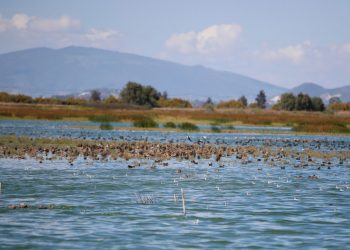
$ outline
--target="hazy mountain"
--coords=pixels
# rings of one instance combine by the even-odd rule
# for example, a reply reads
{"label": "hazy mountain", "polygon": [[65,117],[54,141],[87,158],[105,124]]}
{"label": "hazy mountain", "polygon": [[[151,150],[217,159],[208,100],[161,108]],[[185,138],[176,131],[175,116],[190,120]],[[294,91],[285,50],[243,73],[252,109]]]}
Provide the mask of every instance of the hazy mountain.
{"label": "hazy mountain", "polygon": [[264,89],[268,96],[276,96],[286,89],[234,73],[214,70],[200,66],[187,66],[166,61],[130,54],[98,49],[81,47],[69,47],[61,49],[38,48],[19,51],[0,55],[0,91],[17,92],[38,96],[42,95],[46,96],[76,93],[83,91],[97,88],[120,89],[129,81],[135,81],[143,84],[152,85],[160,91],[167,91],[170,96],[182,97],[192,99],[204,99],[211,97],[216,100],[221,99],[237,98],[242,95],[246,95],[250,100],[254,99],[259,90]]}
{"label": "hazy mountain", "polygon": [[304,83],[290,90],[295,94],[297,94],[301,92],[312,96],[319,96],[326,92],[327,90],[321,86],[314,83]]}
{"label": "hazy mountain", "polygon": [[321,86],[314,83],[304,83],[290,90],[295,94],[301,93],[299,92],[305,93],[311,96],[318,96],[322,98],[326,101],[328,101],[331,97],[335,96],[339,97],[343,101],[350,101],[350,86],[347,86],[330,89],[324,88]]}

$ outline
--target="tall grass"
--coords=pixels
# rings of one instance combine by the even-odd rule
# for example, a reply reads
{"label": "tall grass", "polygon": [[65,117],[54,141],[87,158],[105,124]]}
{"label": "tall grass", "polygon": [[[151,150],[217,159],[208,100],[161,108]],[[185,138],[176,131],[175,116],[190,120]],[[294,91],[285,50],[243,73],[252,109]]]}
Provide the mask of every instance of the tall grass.
{"label": "tall grass", "polygon": [[294,131],[302,132],[321,133],[350,133],[350,129],[345,125],[347,124],[337,123],[336,122],[332,124],[318,124],[320,125],[302,123],[297,125],[293,126]]}

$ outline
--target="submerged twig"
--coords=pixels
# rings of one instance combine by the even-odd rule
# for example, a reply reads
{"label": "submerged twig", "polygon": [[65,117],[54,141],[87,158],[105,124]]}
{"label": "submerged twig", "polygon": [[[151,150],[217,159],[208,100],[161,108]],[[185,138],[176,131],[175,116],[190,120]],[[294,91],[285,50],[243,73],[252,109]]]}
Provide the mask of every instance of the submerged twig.
{"label": "submerged twig", "polygon": [[186,207],[185,194],[183,189],[181,187],[182,202],[183,211],[183,215],[186,216]]}

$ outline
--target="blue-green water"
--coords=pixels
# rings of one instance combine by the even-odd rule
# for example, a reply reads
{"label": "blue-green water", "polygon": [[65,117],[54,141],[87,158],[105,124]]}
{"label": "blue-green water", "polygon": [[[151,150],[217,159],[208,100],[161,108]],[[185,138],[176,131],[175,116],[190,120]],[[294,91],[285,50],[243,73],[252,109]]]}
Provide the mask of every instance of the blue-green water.
{"label": "blue-green water", "polygon": [[[262,248],[266,249],[283,248],[303,249],[308,248],[347,249],[350,244],[350,177],[349,158],[339,165],[339,159],[331,159],[331,170],[324,167],[318,170],[320,162],[316,159],[306,168],[298,168],[280,163],[273,165],[254,160],[244,165],[237,159],[228,157],[221,160],[226,167],[220,168],[216,162],[210,167],[210,160],[199,159],[197,164],[186,161],[169,160],[167,167],[157,163],[155,168],[150,167],[154,164],[152,160],[140,160],[141,166],[132,170],[127,167],[132,160],[96,161],[77,159],[71,167],[67,161],[45,161],[41,164],[33,159],[21,160],[0,158],[0,181],[2,185],[0,197],[0,248],[85,249],[100,249],[111,248],[120,249],[219,248]],[[214,143],[239,144],[283,147],[287,149],[303,150],[309,147],[327,151],[349,149],[349,137],[328,137],[285,135],[251,135],[207,134],[189,134],[193,141],[205,138]],[[187,133],[129,132],[108,131],[104,134],[95,135],[104,131],[89,130],[90,136],[117,140],[141,140],[146,138],[157,141],[187,141]],[[9,134],[8,131],[18,131],[17,135],[51,130],[55,123],[30,128],[18,120],[11,126],[1,124],[0,134]],[[74,137],[67,129],[53,129],[52,137]],[[9,204],[28,203],[29,209],[8,209]],[[186,203],[186,216],[182,214],[181,188],[185,191]],[[88,132],[80,129],[72,130],[74,134]],[[142,204],[142,197],[147,197],[150,204]],[[311,180],[307,177],[316,174],[319,180]],[[37,209],[42,205],[47,205],[49,209]]]}

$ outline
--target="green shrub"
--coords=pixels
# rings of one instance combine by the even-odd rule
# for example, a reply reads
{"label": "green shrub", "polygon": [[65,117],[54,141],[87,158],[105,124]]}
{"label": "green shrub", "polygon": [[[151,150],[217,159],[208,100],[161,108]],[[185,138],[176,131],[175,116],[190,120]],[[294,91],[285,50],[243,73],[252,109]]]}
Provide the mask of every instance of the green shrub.
{"label": "green shrub", "polygon": [[143,118],[138,118],[138,119],[134,121],[133,125],[135,126],[133,127],[140,127],[145,128],[158,127],[158,123],[153,120],[152,118],[148,117],[141,117]]}
{"label": "green shrub", "polygon": [[230,130],[234,130],[235,129],[233,125],[227,125],[225,128],[225,129]]}
{"label": "green shrub", "polygon": [[119,118],[111,115],[96,115],[94,116],[89,116],[88,119],[92,122],[103,122],[101,123],[110,122],[115,122],[120,120]]}
{"label": "green shrub", "polygon": [[185,122],[178,125],[178,127],[179,129],[191,131],[198,131],[199,129],[197,125],[187,122]]}
{"label": "green shrub", "polygon": [[166,128],[176,128],[176,124],[173,122],[166,122],[163,126]]}
{"label": "green shrub", "polygon": [[101,130],[112,130],[113,128],[113,126],[108,122],[104,122],[102,123],[101,123],[99,127],[100,127]]}
{"label": "green shrub", "polygon": [[214,133],[221,133],[221,129],[219,127],[215,126],[211,126],[211,131]]}

